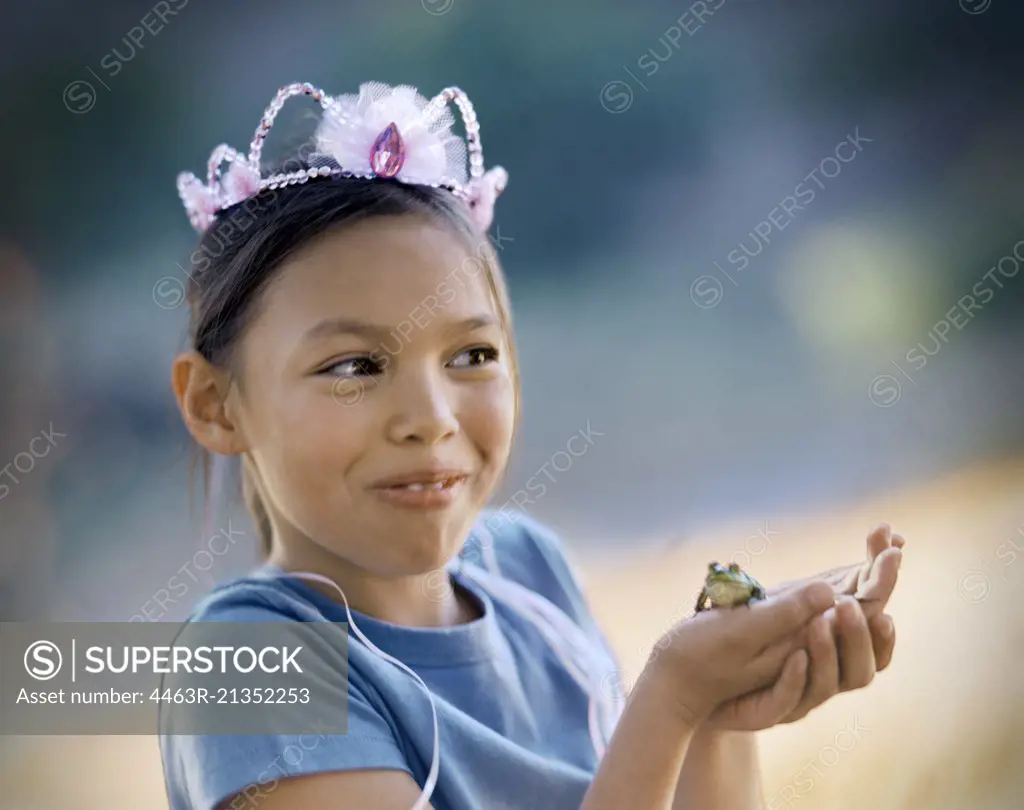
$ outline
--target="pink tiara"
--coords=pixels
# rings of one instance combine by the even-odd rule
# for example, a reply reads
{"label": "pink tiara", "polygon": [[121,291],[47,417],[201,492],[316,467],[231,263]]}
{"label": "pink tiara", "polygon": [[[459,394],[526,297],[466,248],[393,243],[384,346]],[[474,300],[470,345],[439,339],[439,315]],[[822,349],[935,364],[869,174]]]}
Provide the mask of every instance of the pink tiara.
{"label": "pink tiara", "polygon": [[[507,184],[508,174],[500,165],[485,172],[477,119],[472,105],[462,89],[450,86],[429,101],[408,85],[392,87],[378,82],[361,83],[358,94],[333,97],[305,82],[282,87],[266,109],[255,132],[248,156],[222,143],[214,149],[209,160],[206,184],[189,171],[178,174],[177,188],[193,227],[203,233],[213,222],[219,212],[265,191],[327,177],[389,178],[405,183],[447,188],[468,205],[472,218],[484,232],[491,226],[495,201]],[[281,108],[290,97],[307,94],[321,105],[324,113],[315,135],[316,152],[304,163],[310,167],[263,177],[259,168],[262,146]],[[450,131],[456,120],[447,105],[454,100],[466,128],[466,142]],[[221,167],[225,161],[231,165],[222,178]]]}

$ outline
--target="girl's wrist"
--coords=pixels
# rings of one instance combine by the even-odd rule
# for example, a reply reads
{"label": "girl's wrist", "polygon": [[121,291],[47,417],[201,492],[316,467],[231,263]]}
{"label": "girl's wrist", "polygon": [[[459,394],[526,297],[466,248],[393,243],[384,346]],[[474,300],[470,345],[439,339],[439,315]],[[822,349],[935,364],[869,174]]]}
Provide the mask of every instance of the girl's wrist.
{"label": "girl's wrist", "polygon": [[742,731],[719,728],[705,721],[695,730],[692,744],[708,749],[719,749],[725,746],[732,740],[740,738],[754,738],[755,732],[751,731]]}
{"label": "girl's wrist", "polygon": [[715,708],[688,687],[686,681],[674,667],[668,666],[663,658],[650,660],[642,672],[633,690],[644,689],[651,697],[659,702],[676,719],[681,731],[694,735],[706,727],[704,722]]}

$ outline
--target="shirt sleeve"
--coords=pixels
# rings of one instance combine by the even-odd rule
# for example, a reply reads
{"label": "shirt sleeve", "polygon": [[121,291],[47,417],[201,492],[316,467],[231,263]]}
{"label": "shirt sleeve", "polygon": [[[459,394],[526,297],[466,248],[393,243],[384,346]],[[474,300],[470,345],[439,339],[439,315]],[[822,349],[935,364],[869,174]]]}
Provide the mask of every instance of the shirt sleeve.
{"label": "shirt sleeve", "polygon": [[184,800],[183,806],[193,810],[213,810],[231,796],[235,799],[222,806],[234,810],[258,806],[262,796],[272,792],[283,778],[326,772],[366,769],[390,769],[411,772],[394,738],[383,721],[366,706],[360,704],[349,695],[349,734],[342,735],[172,735],[165,738],[164,753],[169,781]]}
{"label": "shirt sleeve", "polygon": [[[223,808],[238,810],[259,806],[262,796],[271,793],[282,779],[309,774],[367,769],[392,769],[412,773],[389,722],[350,678],[347,694],[348,706],[348,734],[215,735],[162,734],[161,747],[172,810],[213,810]],[[289,620],[268,610],[258,608],[236,609],[217,612],[216,617],[204,616],[203,621],[254,621],[259,622]]]}

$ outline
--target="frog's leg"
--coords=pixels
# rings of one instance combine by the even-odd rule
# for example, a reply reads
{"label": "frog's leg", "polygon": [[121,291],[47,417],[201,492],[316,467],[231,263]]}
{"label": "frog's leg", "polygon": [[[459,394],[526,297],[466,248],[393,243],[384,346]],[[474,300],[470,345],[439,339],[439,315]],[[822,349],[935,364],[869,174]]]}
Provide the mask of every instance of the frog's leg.
{"label": "frog's leg", "polygon": [[697,600],[695,608],[695,612],[698,613],[705,609],[709,597],[706,588],[702,588],[702,590]]}
{"label": "frog's leg", "polygon": [[766,600],[766,592],[763,586],[758,585],[753,588],[749,602]]}

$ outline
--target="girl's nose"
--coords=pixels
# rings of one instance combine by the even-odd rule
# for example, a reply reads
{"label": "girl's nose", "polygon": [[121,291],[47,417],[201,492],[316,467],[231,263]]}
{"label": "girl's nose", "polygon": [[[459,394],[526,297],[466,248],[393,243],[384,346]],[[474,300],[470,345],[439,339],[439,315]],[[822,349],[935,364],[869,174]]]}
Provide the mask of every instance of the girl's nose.
{"label": "girl's nose", "polygon": [[397,443],[413,442],[428,445],[434,445],[458,433],[459,427],[452,401],[452,392],[448,383],[439,373],[423,373],[414,375],[410,373],[404,381],[394,387],[394,413],[388,424],[389,439]]}

